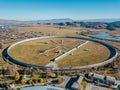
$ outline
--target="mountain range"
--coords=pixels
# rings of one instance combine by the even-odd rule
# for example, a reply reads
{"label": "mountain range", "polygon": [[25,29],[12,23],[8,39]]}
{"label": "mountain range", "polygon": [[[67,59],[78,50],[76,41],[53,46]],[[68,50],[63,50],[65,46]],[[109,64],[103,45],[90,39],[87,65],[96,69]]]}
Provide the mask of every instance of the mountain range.
{"label": "mountain range", "polygon": [[78,21],[89,22],[113,22],[120,21],[120,18],[110,18],[106,19],[107,18],[103,19],[92,19],[80,20]]}
{"label": "mountain range", "polygon": [[75,21],[69,18],[64,18],[62,19],[55,19],[43,20],[36,20],[28,21],[26,22],[39,23],[56,23],[67,22],[71,22]]}
{"label": "mountain range", "polygon": [[10,20],[4,20],[0,19],[0,25],[16,26],[24,27],[27,26],[32,26],[34,24],[42,24],[40,23],[47,25],[51,25],[52,22],[52,25],[65,26],[78,26],[87,28],[102,29],[115,30],[119,28],[120,28],[120,18],[106,19],[95,19],[81,20],[73,20],[69,18],[65,18],[63,19],[55,19],[43,20],[39,20],[25,21]]}
{"label": "mountain range", "polygon": [[61,19],[56,19],[42,20],[34,20],[28,21],[26,22],[39,23],[54,23],[67,22],[111,22],[120,21],[120,18],[116,18],[102,19],[91,19],[79,20],[75,20],[68,18],[65,18]]}
{"label": "mountain range", "polygon": [[15,24],[26,23],[26,22],[29,23],[27,22],[32,23],[55,23],[68,22],[113,22],[120,21],[120,18],[116,18],[102,19],[91,19],[79,20],[75,20],[68,18],[64,18],[60,19],[55,19],[41,20],[32,20],[24,21],[14,20],[10,20],[0,19],[0,24],[6,24],[17,23]]}

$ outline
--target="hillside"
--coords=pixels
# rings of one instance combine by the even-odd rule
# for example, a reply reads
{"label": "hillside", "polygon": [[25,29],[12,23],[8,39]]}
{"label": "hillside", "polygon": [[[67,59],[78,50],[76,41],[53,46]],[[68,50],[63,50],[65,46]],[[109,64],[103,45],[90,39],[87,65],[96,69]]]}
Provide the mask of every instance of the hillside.
{"label": "hillside", "polygon": [[30,22],[21,21],[13,20],[8,20],[0,19],[0,26],[16,26],[20,27],[18,26],[22,27],[27,26],[31,26],[33,24]]}
{"label": "hillside", "polygon": [[55,19],[43,20],[36,20],[28,21],[26,22],[39,23],[55,23],[68,22],[73,22],[73,20],[69,18],[65,18],[61,19]]}
{"label": "hillside", "polygon": [[79,22],[105,22],[109,23],[113,22],[120,21],[120,18],[110,18],[106,19],[107,18],[103,19],[91,19],[83,20],[79,20]]}
{"label": "hillside", "polygon": [[[84,21],[79,21],[73,20],[69,18],[64,18],[66,19],[57,19],[43,20],[39,20],[27,21],[23,21],[9,20],[1,20],[0,18],[0,27],[2,30],[2,26],[9,26],[24,27],[30,27],[30,26],[42,24],[43,25],[53,25],[57,26],[55,25],[60,26],[66,26],[81,27],[89,28],[98,29],[103,29],[112,30],[116,30],[120,28],[120,21],[117,21],[117,20],[114,22],[108,22],[106,21],[107,19],[105,21],[107,22],[97,22],[93,21],[93,22],[88,21],[90,22]],[[111,19],[107,20],[110,21],[110,20]],[[113,18],[112,20],[114,20]]]}
{"label": "hillside", "polygon": [[100,29],[114,30],[116,30],[120,28],[120,21],[116,21],[118,22],[105,23],[107,22],[72,22],[60,23],[56,23],[58,24],[54,23],[55,25],[64,26],[79,26],[87,28]]}
{"label": "hillside", "polygon": [[103,22],[80,22],[80,26],[88,28],[101,29],[115,30],[119,28],[120,28],[120,21],[116,21],[118,22],[107,23]]}

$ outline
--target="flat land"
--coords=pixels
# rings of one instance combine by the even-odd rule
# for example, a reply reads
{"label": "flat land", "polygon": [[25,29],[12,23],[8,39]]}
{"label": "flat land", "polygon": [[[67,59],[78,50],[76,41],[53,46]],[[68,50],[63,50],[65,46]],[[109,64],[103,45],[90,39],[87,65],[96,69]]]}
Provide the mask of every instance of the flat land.
{"label": "flat land", "polygon": [[[52,59],[75,47],[76,46],[85,42],[84,40],[75,39],[59,38],[52,38],[50,39],[42,39],[31,41],[26,42],[15,46],[15,47],[10,50],[10,55],[16,59],[26,63],[32,64],[41,65],[43,66],[48,64]],[[88,64],[92,64],[100,62],[105,60],[110,54],[109,50],[105,47],[99,44],[93,42],[89,42],[89,43],[84,46],[83,46],[74,52],[73,53],[72,55],[69,55],[65,57],[56,63],[60,66],[80,66]]]}
{"label": "flat land", "polygon": [[28,33],[31,32],[29,33],[36,32],[40,32],[45,36],[51,35],[64,36],[70,35],[71,36],[76,36],[77,34],[75,33],[83,30],[83,29],[71,27],[69,28],[60,29],[57,27],[52,27],[48,26],[47,28],[47,26],[43,27],[45,26],[41,26],[39,27],[22,27],[24,28],[18,27],[17,29],[17,33],[26,33],[24,32]]}
{"label": "flat land", "polygon": [[[54,41],[58,43],[58,44],[56,44],[50,41],[52,43],[49,43],[49,39],[48,41],[44,40],[43,41],[41,40],[42,41],[37,41],[31,42],[33,41],[27,42],[25,43],[17,46],[12,49],[10,53],[15,59],[20,60],[24,62],[29,63],[41,65],[45,65],[49,63],[51,59],[59,55],[59,53],[55,53],[55,52],[59,51],[62,53],[67,50],[73,47],[74,45],[78,45],[69,41],[67,45],[67,42],[65,47],[57,47],[61,41],[62,40]],[[59,27],[53,26],[33,26],[29,27],[17,27],[16,29],[9,37],[14,39],[12,41],[18,42],[16,41],[22,40],[28,38],[43,36],[51,35],[62,36],[79,36],[79,34],[78,33],[86,31],[99,32],[106,32],[110,34],[117,35],[119,35],[120,30],[115,31],[111,31],[99,29],[92,29],[77,27],[66,27],[62,29],[59,29]],[[91,44],[91,42],[86,45],[73,53],[74,54],[70,56],[70,55],[62,59],[61,61],[57,62],[59,66],[68,66],[75,65],[75,66],[91,64],[103,61],[108,57],[110,53],[109,52],[107,48],[101,45],[94,43]],[[115,42],[104,40],[106,42],[116,47],[120,50],[120,44],[119,42]],[[55,48],[56,46],[57,48],[49,52],[42,54],[43,52],[53,48]],[[4,45],[4,48],[13,43],[10,41],[12,43],[8,43]],[[70,64],[70,62],[73,60],[74,60],[74,63]],[[0,49],[0,53],[1,53],[3,49]],[[14,37],[12,35],[13,33]],[[10,39],[8,38],[7,38],[8,40]],[[0,59],[2,59],[1,56]],[[65,45],[65,42],[63,42],[64,43]],[[94,51],[96,52],[91,52]],[[75,59],[71,59],[72,58],[73,58]],[[48,42],[49,44],[47,44]],[[71,46],[72,44],[73,46]],[[53,51],[54,53],[52,53]],[[63,61],[64,59],[64,63]],[[40,43],[41,42],[43,43]],[[40,48],[41,47],[43,48]],[[80,53],[77,53],[78,52]]]}
{"label": "flat land", "polygon": [[109,57],[110,53],[108,49],[104,46],[94,42],[89,42],[89,43],[76,50],[77,51],[73,52],[73,55],[69,55],[65,57],[61,60],[60,60],[56,63],[60,66],[80,66],[92,64],[98,63],[103,61]]}
{"label": "flat land", "polygon": [[49,61],[61,54],[67,51],[80,44],[81,43],[85,42],[85,41],[77,39],[73,39],[59,38],[53,38],[51,39],[42,39],[30,41],[23,43],[20,44],[15,46],[15,47],[10,50],[10,55],[14,58],[23,62],[25,62],[31,64],[41,65],[45,65],[51,62]]}

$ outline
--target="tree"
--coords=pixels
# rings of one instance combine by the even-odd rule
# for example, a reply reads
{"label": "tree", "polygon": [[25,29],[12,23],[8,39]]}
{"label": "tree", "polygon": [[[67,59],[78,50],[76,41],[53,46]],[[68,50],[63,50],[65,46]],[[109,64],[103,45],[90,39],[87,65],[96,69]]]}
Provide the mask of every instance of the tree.
{"label": "tree", "polygon": [[20,78],[20,76],[19,72],[16,72],[15,75],[15,79],[17,82]]}
{"label": "tree", "polygon": [[5,68],[3,66],[2,68],[2,72],[3,78],[5,76],[6,72]]}
{"label": "tree", "polygon": [[41,83],[45,83],[45,80],[43,78],[39,78],[39,82]]}
{"label": "tree", "polygon": [[0,49],[3,49],[3,43],[0,42]]}
{"label": "tree", "polygon": [[61,22],[62,23],[58,23],[58,25],[62,26],[66,25],[65,24]]}
{"label": "tree", "polygon": [[25,84],[26,82],[26,78],[23,78],[21,81],[22,84]]}

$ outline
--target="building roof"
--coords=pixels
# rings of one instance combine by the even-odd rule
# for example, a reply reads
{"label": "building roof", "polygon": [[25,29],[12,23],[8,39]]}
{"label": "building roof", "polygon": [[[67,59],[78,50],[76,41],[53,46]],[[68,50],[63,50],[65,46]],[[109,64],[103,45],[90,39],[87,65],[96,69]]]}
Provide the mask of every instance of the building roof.
{"label": "building roof", "polygon": [[82,88],[80,84],[76,82],[74,82],[71,87],[71,88],[77,90],[75,89],[79,90],[83,90],[80,88]]}
{"label": "building roof", "polygon": [[80,76],[77,81],[79,84],[81,83],[84,77]]}
{"label": "building roof", "polygon": [[116,78],[115,80],[115,77],[107,76],[107,80],[115,82]]}
{"label": "building roof", "polygon": [[105,76],[97,74],[94,73],[93,77],[96,78],[103,79],[103,81]]}

